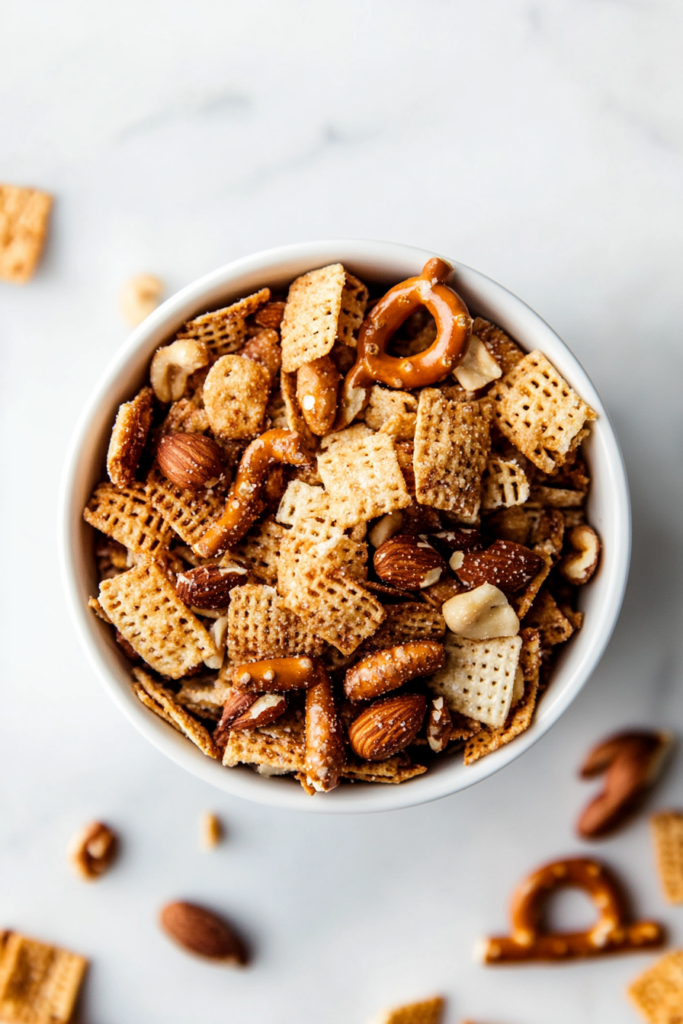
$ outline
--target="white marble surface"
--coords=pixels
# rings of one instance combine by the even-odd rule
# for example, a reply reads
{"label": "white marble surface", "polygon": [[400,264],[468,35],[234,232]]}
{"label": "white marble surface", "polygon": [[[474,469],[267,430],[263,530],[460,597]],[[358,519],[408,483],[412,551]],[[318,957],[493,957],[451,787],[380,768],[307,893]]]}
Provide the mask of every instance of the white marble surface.
{"label": "white marble surface", "polygon": [[[681,337],[682,7],[674,0],[327,1],[121,0],[115,4],[4,0],[0,70],[0,180],[42,186],[58,196],[48,253],[36,281],[23,290],[0,284],[2,466],[2,702],[0,706],[0,923],[63,943],[93,958],[82,1009],[84,1024],[177,1024],[207,1018],[258,1024],[362,1024],[381,1005],[439,991],[449,996],[448,1024],[468,1017],[493,1024],[625,1024],[636,1019],[623,996],[624,984],[652,960],[644,954],[571,967],[487,971],[471,961],[475,938],[506,926],[505,905],[515,881],[546,857],[595,851],[573,838],[572,823],[592,788],[575,780],[576,765],[589,743],[613,728],[637,722],[683,727],[681,679]],[[289,241],[338,236],[397,239],[450,254],[508,285],[547,318],[584,362],[613,415],[630,472],[635,526],[633,568],[620,624],[597,673],[561,722],[519,762],[473,790],[428,806],[381,816],[327,818],[276,812],[223,796],[182,772],[145,744],[109,702],[83,659],[63,607],[55,544],[56,493],[67,440],[94,380],[127,334],[116,309],[118,288],[135,271],[154,271],[173,290],[234,257]],[[243,926],[257,953],[252,968],[239,974],[204,966],[171,949],[154,924],[159,905],[173,897],[195,898],[223,909]],[[683,943],[682,910],[665,906],[656,886],[646,823],[643,819],[598,850],[628,881],[638,912],[667,922],[674,942]],[[93,815],[110,821],[125,837],[117,870],[92,888],[70,877],[63,851],[72,832]],[[214,854],[198,849],[198,818],[209,807],[225,817],[228,841]],[[652,804],[683,803],[678,758]],[[561,904],[565,924],[588,919],[579,897]]]}

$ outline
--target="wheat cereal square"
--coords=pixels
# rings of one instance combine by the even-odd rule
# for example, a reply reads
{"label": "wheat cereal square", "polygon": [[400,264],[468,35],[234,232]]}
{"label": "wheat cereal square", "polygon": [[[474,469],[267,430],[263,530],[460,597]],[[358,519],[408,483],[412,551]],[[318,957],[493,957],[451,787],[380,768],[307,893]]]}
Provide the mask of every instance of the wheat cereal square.
{"label": "wheat cereal square", "polygon": [[273,587],[259,584],[247,584],[232,589],[228,615],[228,632],[227,649],[230,660],[238,663],[273,657],[285,657],[302,655],[319,656],[323,648],[322,640],[311,633],[295,614],[286,607],[282,599]]}
{"label": "wheat cereal square", "polygon": [[318,469],[326,489],[331,496],[340,527],[352,526],[362,520],[366,521],[410,504],[410,496],[399,466],[393,441],[386,435],[376,433],[341,445],[337,443],[318,456]]}
{"label": "wheat cereal square", "polygon": [[415,396],[408,392],[397,390],[391,390],[375,384],[371,389],[369,402],[366,408],[364,420],[367,425],[374,430],[379,430],[391,419],[398,414],[415,414],[418,407],[418,401]]}
{"label": "wheat cereal square", "polygon": [[302,619],[305,627],[312,633],[322,638],[346,655],[353,653],[359,645],[379,627],[385,616],[385,610],[379,601],[354,578],[347,572],[310,560],[300,566],[295,576],[296,586],[287,590],[284,596],[285,605]]}
{"label": "wheat cereal square", "polygon": [[211,428],[217,437],[228,439],[251,438],[260,432],[270,391],[270,375],[262,366],[251,360],[238,355],[227,354],[221,357],[213,364],[204,382],[203,399]]}
{"label": "wheat cereal square", "polygon": [[[172,692],[158,683],[146,672],[139,668],[133,668],[133,689],[140,700],[160,717],[172,725],[195,744],[205,755],[215,759],[219,757],[219,752],[208,730],[182,707],[176,700]],[[148,699],[144,700],[143,693]]]}
{"label": "wheat cereal square", "polygon": [[440,997],[437,997],[386,1010],[373,1017],[369,1024],[441,1024],[444,1007],[444,1000]]}
{"label": "wheat cereal square", "polygon": [[176,340],[191,340],[200,341],[206,344],[213,357],[234,353],[244,344],[246,337],[246,318],[254,313],[266,302],[270,299],[270,290],[265,288],[231,305],[212,312],[203,314],[184,324],[176,336]]}
{"label": "wheat cereal square", "polygon": [[363,643],[363,651],[381,650],[410,642],[430,640],[440,640],[445,634],[445,621],[441,611],[421,602],[408,601],[385,607],[386,617],[376,632]]}
{"label": "wheat cereal square", "polygon": [[194,546],[211,524],[223,512],[224,502],[211,491],[204,491],[201,495],[188,488],[182,488],[168,479],[155,466],[148,475],[145,487],[148,500],[164,521],[187,545]]}
{"label": "wheat cereal square", "polygon": [[672,904],[683,904],[683,812],[675,811],[662,811],[651,816],[650,822],[655,854],[655,859],[662,890],[667,901]]}
{"label": "wheat cereal square", "polygon": [[501,368],[503,375],[507,374],[514,366],[524,358],[524,352],[503,330],[485,319],[477,317],[473,322],[472,333],[480,339]]}
{"label": "wheat cereal square", "polygon": [[49,216],[53,202],[52,195],[34,189],[0,184],[0,278],[16,284],[27,283],[34,274],[42,254],[47,236]]}
{"label": "wheat cereal square", "polygon": [[528,500],[530,492],[530,486],[525,472],[515,459],[506,459],[495,456],[488,459],[486,470],[482,483],[482,508],[488,511],[503,507],[510,507],[523,504]]}
{"label": "wheat cereal square", "polygon": [[233,767],[241,763],[259,766],[263,775],[278,775],[304,771],[304,726],[303,717],[295,712],[288,711],[272,724],[258,728],[230,731],[223,757],[223,766]]}
{"label": "wheat cereal square", "polygon": [[245,536],[234,547],[233,552],[248,568],[253,576],[259,581],[272,586],[276,586],[278,575],[278,565],[281,547],[285,533],[284,527],[279,524],[271,515],[255,524]]}
{"label": "wheat cereal square", "polygon": [[413,462],[417,502],[456,513],[464,521],[475,521],[480,509],[482,476],[486,467],[490,446],[489,420],[479,402],[454,401],[438,390],[427,388],[420,393],[415,434]]}
{"label": "wheat cereal square", "polygon": [[146,561],[126,572],[101,583],[99,601],[107,616],[145,662],[162,675],[174,679],[179,679],[208,659],[215,658],[218,653],[211,636],[198,619],[177,596],[175,589],[162,569],[154,562]]}
{"label": "wheat cereal square", "polygon": [[380,761],[367,762],[355,757],[350,757],[341,772],[342,778],[348,779],[354,782],[362,782],[386,784],[400,784],[422,774],[427,770],[425,766],[412,764],[406,756],[397,755]]}
{"label": "wheat cereal square", "polygon": [[173,532],[148,499],[145,485],[136,483],[120,488],[110,483],[101,483],[95,490],[83,514],[85,522],[114,539],[136,554],[162,559],[168,548]]}
{"label": "wheat cereal square", "polygon": [[676,950],[667,954],[641,974],[628,988],[628,994],[634,1006],[648,1024],[680,1024],[683,1019],[683,950]]}
{"label": "wheat cereal square", "polygon": [[296,279],[290,286],[281,327],[282,351],[282,367],[284,372],[291,373],[303,365],[328,354],[331,350],[337,337],[343,294],[346,283],[346,275],[342,264],[335,264],[309,272]]}
{"label": "wheat cereal square", "polygon": [[195,712],[202,717],[216,720],[220,719],[225,702],[233,691],[231,676],[233,668],[232,663],[224,661],[219,677],[208,680],[201,677],[197,679],[193,677],[183,680],[181,688],[175,696],[176,703],[187,710]]}
{"label": "wheat cereal square", "polygon": [[340,313],[338,318],[337,333],[337,341],[353,348],[357,347],[357,333],[363,321],[369,295],[368,290],[364,283],[347,271],[345,275],[345,284],[342,292]]}
{"label": "wheat cereal square", "polygon": [[536,350],[523,357],[504,377],[495,382],[488,395],[493,404],[495,420],[500,431],[532,462],[545,473],[563,465],[582,433],[586,423],[595,419],[597,415],[572,389],[540,351]]}
{"label": "wheat cereal square", "polygon": [[107,470],[111,482],[118,487],[129,486],[134,482],[137,469],[146,441],[152,418],[153,392],[150,387],[144,387],[133,400],[122,404],[119,408],[112,431],[107,457]]}
{"label": "wheat cereal square", "polygon": [[87,966],[87,960],[83,957],[56,946],[44,943],[15,932],[9,932],[5,938],[0,959],[0,1019],[7,1024],[67,1024],[71,1019]]}
{"label": "wheat cereal square", "polygon": [[437,696],[443,696],[449,708],[494,728],[501,728],[505,723],[512,702],[515,674],[523,641],[520,636],[495,638],[487,640],[470,640],[448,633],[444,644],[447,664],[427,681],[428,688]]}

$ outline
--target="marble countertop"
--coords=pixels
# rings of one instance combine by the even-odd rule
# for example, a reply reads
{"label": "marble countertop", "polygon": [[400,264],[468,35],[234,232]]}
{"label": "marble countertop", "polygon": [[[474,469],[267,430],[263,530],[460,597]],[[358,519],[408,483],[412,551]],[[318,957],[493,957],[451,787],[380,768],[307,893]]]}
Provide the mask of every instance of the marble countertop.
{"label": "marble countertop", "polygon": [[[63,944],[92,957],[81,1013],[84,1024],[177,1024],[210,1018],[257,1024],[362,1024],[382,1006],[442,991],[449,999],[448,1024],[466,1018],[493,1024],[627,1024],[636,1020],[622,990],[653,958],[645,954],[553,968],[486,970],[471,959],[477,937],[506,929],[506,904],[515,882],[546,858],[596,852],[622,873],[639,914],[666,922],[674,944],[683,942],[682,910],[665,905],[657,887],[646,818],[596,847],[576,840],[572,822],[593,788],[576,780],[577,765],[589,745],[610,730],[635,723],[683,728],[682,647],[682,294],[683,8],[673,0],[443,0],[362,2],[121,0],[116,5],[7,1],[0,66],[0,181],[43,187],[57,196],[49,247],[37,278],[25,289],[0,284],[1,395],[2,687],[0,722],[0,923]],[[295,240],[353,236],[404,241],[451,255],[504,283],[546,317],[582,361],[612,414],[629,472],[634,518],[633,567],[620,623],[597,672],[562,720],[525,757],[473,789],[433,804],[383,815],[331,817],[278,812],[224,796],[183,772],[146,744],[112,705],[85,662],[64,606],[55,547],[57,493],[66,445],[92,385],[126,335],[116,299],[123,282],[137,271],[157,273],[171,292],[232,258]],[[256,953],[253,966],[239,974],[184,958],[161,936],[154,921],[160,905],[172,898],[197,899],[226,912],[243,927]],[[124,837],[120,863],[103,881],[89,887],[71,876],[64,853],[73,832],[93,816],[111,822]],[[199,848],[199,817],[206,809],[221,814],[228,838],[215,853]],[[650,805],[682,805],[681,762],[677,756]],[[560,902],[558,921],[582,925],[592,914],[579,896]]]}

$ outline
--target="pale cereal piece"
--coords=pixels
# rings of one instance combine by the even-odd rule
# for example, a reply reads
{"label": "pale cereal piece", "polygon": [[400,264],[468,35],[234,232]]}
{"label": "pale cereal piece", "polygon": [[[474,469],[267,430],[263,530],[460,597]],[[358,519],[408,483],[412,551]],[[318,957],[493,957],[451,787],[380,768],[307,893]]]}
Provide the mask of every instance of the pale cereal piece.
{"label": "pale cereal piece", "polygon": [[206,849],[214,849],[222,842],[223,836],[223,829],[221,821],[216,814],[210,812],[206,812],[202,815],[201,824],[201,845]]}
{"label": "pale cereal piece", "polygon": [[373,1017],[369,1024],[441,1024],[444,1007],[444,1001],[440,996],[430,999],[386,1010]]}
{"label": "pale cereal piece", "polygon": [[47,236],[48,220],[53,201],[53,196],[37,190],[8,185],[0,185],[0,278],[19,284],[25,283],[33,276],[41,256]]}
{"label": "pale cereal piece", "polygon": [[136,327],[159,306],[164,289],[164,283],[154,275],[143,273],[132,277],[124,284],[119,297],[121,311],[126,322],[132,327]]}
{"label": "pale cereal piece", "polygon": [[399,466],[394,445],[390,437],[377,433],[342,445],[336,444],[318,456],[318,468],[326,489],[332,498],[340,527],[351,526],[362,520],[366,521],[410,504],[410,496]]}
{"label": "pale cereal piece", "polygon": [[397,755],[381,761],[367,762],[355,757],[349,759],[341,773],[342,777],[355,782],[362,782],[392,784],[399,784],[424,773],[427,769],[423,766],[412,764],[406,756]]}
{"label": "pale cereal piece", "polygon": [[476,317],[472,327],[472,333],[481,339],[491,354],[499,364],[504,375],[508,373],[518,363],[524,358],[524,352],[503,330],[485,319]]}
{"label": "pale cereal piece", "polygon": [[148,476],[146,484],[146,492],[149,503],[167,525],[171,529],[187,544],[191,546],[195,545],[209,526],[223,512],[224,502],[211,491],[197,492],[186,488],[182,488],[165,477],[157,468],[153,468]]}
{"label": "pale cereal piece", "polygon": [[495,420],[500,430],[521,452],[543,471],[548,472],[563,464],[587,422],[596,419],[596,414],[570,387],[541,352],[537,350],[528,354],[509,372],[492,386],[488,397],[493,401]]}
{"label": "pale cereal piece", "polygon": [[446,665],[427,680],[427,686],[435,695],[444,697],[449,708],[494,728],[503,727],[511,706],[515,673],[519,659],[522,641],[520,636],[471,641],[449,633],[445,641]]}
{"label": "pale cereal piece", "polygon": [[683,950],[675,950],[665,955],[633,981],[627,990],[629,996],[633,1004],[648,1024],[680,1024],[683,1019]]}
{"label": "pale cereal piece", "polygon": [[176,336],[176,340],[194,340],[204,342],[214,357],[232,353],[242,346],[246,338],[246,329],[245,320],[270,298],[270,289],[264,288],[258,292],[244,298],[229,306],[200,316],[184,324]]}
{"label": "pale cereal piece", "polygon": [[89,597],[88,602],[88,606],[100,620],[111,626],[111,621],[106,614],[97,599],[93,597]]}
{"label": "pale cereal piece", "polygon": [[540,510],[534,518],[532,525],[530,539],[532,545],[543,544],[545,550],[555,558],[559,558],[562,553],[565,529],[564,517],[560,511],[553,508]]}
{"label": "pale cereal piece", "polygon": [[540,486],[533,486],[531,490],[530,501],[545,507],[557,508],[561,509],[580,508],[585,504],[586,492],[572,489]]}
{"label": "pale cereal piece", "polygon": [[241,763],[256,765],[263,775],[277,775],[304,771],[304,724],[302,714],[288,711],[277,720],[269,725],[254,729],[230,731],[223,757],[223,766],[233,767]]}
{"label": "pale cereal piece", "polygon": [[367,652],[389,648],[410,642],[429,640],[440,640],[445,634],[445,621],[440,610],[420,602],[409,601],[385,607],[386,617],[376,632],[363,643],[363,652]]}
{"label": "pale cereal piece", "polygon": [[295,527],[286,533],[282,540],[278,565],[278,590],[285,595],[298,590],[305,594],[309,570],[313,567],[318,571],[329,571],[340,569],[359,579],[365,579],[367,575],[367,545],[346,536],[341,528],[333,524],[328,517],[297,519]]}
{"label": "pale cereal piece", "polygon": [[218,652],[210,635],[194,614],[179,599],[174,588],[163,571],[156,563],[145,561],[127,572],[101,583],[99,598],[101,606],[119,631],[143,660],[162,675],[178,680],[207,659],[217,656]]}
{"label": "pale cereal piece", "polygon": [[296,373],[286,373],[283,369],[280,376],[281,386],[281,394],[285,411],[286,427],[300,434],[308,446],[313,450],[317,444],[317,439],[308,426],[304,418],[296,396]]}
{"label": "pale cereal piece", "polygon": [[0,961],[0,1019],[7,1024],[67,1024],[71,1019],[88,963],[84,957],[56,946],[41,942],[15,932],[6,933]]}
{"label": "pale cereal piece", "polygon": [[149,557],[162,559],[168,548],[172,535],[172,531],[161,515],[149,501],[145,485],[137,483],[120,488],[110,483],[101,483],[95,490],[83,514],[85,521],[108,536],[112,537],[131,551]]}
{"label": "pale cereal piece", "polygon": [[573,634],[574,628],[572,624],[560,609],[551,593],[547,590],[541,589],[524,619],[525,626],[534,627],[540,631],[544,649],[551,647],[564,642]]}
{"label": "pale cereal piece", "polygon": [[180,727],[162,707],[151,697],[147,693],[140,683],[133,680],[131,685],[134,693],[140,702],[177,731],[182,733]]}
{"label": "pale cereal piece", "polygon": [[532,605],[549,574],[557,557],[552,540],[549,540],[533,546],[533,551],[543,558],[543,565],[536,576],[532,579],[524,590],[513,595],[510,601],[519,619],[524,619]]}
{"label": "pale cereal piece", "polygon": [[413,441],[417,422],[417,417],[416,413],[397,413],[385,422],[380,429],[380,432],[386,434],[391,437],[396,441]]}
{"label": "pale cereal piece", "polygon": [[239,663],[273,657],[285,657],[301,655],[319,656],[323,649],[322,640],[311,633],[300,619],[287,608],[275,589],[269,586],[254,584],[247,584],[232,590],[228,616],[228,655],[231,661]]}
{"label": "pale cereal piece", "polygon": [[218,437],[230,439],[248,438],[257,434],[261,428],[269,395],[271,377],[263,367],[251,360],[238,355],[224,355],[217,360],[211,368],[204,383],[203,398],[207,414],[212,430]]}
{"label": "pale cereal piece", "polygon": [[198,404],[197,395],[192,398],[182,398],[172,404],[164,421],[161,428],[161,435],[171,435],[177,433],[206,433],[209,429],[209,423],[206,410]]}
{"label": "pale cereal piece", "polygon": [[562,509],[561,511],[565,526],[565,530],[568,531],[576,526],[583,525],[586,523],[585,509],[572,509]]}
{"label": "pale cereal piece", "polygon": [[272,586],[276,586],[278,575],[278,565],[281,547],[285,533],[284,528],[270,515],[254,525],[244,538],[235,545],[233,551],[249,570],[256,579]]}
{"label": "pale cereal piece", "polygon": [[[219,757],[219,752],[211,736],[204,726],[200,723],[181,706],[176,701],[172,692],[159,684],[146,672],[139,668],[134,668],[132,673],[134,681],[161,710],[164,714],[159,716],[166,720],[170,718],[173,725],[196,745],[205,755],[215,759]],[[155,708],[151,708],[158,714]]]}
{"label": "pale cereal piece", "polygon": [[502,507],[509,507],[523,504],[528,500],[530,492],[529,482],[523,469],[516,460],[496,457],[489,457],[482,483],[482,509],[491,510]]}
{"label": "pale cereal piece", "polygon": [[153,398],[153,393],[151,387],[144,387],[131,402],[123,403],[119,408],[112,431],[107,456],[107,469],[110,480],[116,486],[121,487],[128,486],[134,483],[136,471],[144,448],[151,423]]}
{"label": "pale cereal piece", "polygon": [[341,306],[338,319],[336,340],[353,348],[357,347],[357,333],[363,321],[368,298],[368,289],[361,281],[346,271],[344,286],[341,299]]}
{"label": "pale cereal piece", "polygon": [[365,412],[365,424],[375,430],[380,430],[385,423],[397,414],[404,413],[417,413],[418,401],[415,396],[405,391],[393,390],[375,385],[371,389],[369,402]]}
{"label": "pale cereal piece", "polygon": [[485,727],[466,741],[464,756],[464,764],[469,765],[489,753],[508,743],[527,729],[531,723],[536,706],[539,688],[539,677],[541,662],[541,641],[539,631],[535,629],[526,629],[521,632],[522,642],[519,664],[523,671],[524,683],[524,692],[521,701],[511,710],[505,723],[501,728],[493,729]]}
{"label": "pale cereal piece", "polygon": [[346,282],[346,275],[342,264],[335,264],[310,272],[296,279],[290,286],[281,327],[283,371],[290,374],[303,365],[328,354],[331,350],[337,337],[343,294]]}
{"label": "pale cereal piece", "polygon": [[490,445],[489,422],[479,403],[450,401],[440,390],[424,388],[419,397],[413,464],[414,468],[417,500],[422,503],[453,512],[466,521],[474,521],[479,513],[482,475],[486,467]]}
{"label": "pale cereal piece", "polygon": [[674,811],[663,811],[652,815],[650,819],[651,831],[654,844],[656,865],[662,889],[666,900],[673,905],[683,903],[683,813]]}
{"label": "pale cereal piece", "polygon": [[205,718],[220,719],[224,704],[232,690],[231,674],[233,666],[231,662],[224,662],[221,673],[217,679],[209,681],[191,678],[183,680],[181,688],[175,696],[176,702],[187,709]]}
{"label": "pale cereal piece", "polygon": [[385,617],[386,612],[380,602],[355,579],[344,571],[317,564],[313,559],[309,559],[308,565],[301,565],[296,577],[296,589],[288,590],[284,598],[285,605],[299,616],[308,630],[326,640],[344,654],[351,654],[365,638],[374,633]]}
{"label": "pale cereal piece", "polygon": [[363,438],[373,436],[376,432],[369,427],[365,423],[359,422],[352,425],[340,431],[331,433],[320,439],[320,446],[322,450],[328,449],[334,445],[343,444]]}
{"label": "pale cereal piece", "polygon": [[[302,527],[304,531],[315,531],[315,536],[310,532],[311,543],[318,543],[338,536],[339,523],[336,518],[335,508],[329,495],[321,486],[313,486],[300,479],[296,479],[290,482],[280,503],[276,516],[277,522],[296,527],[300,523],[309,524]],[[363,541],[368,527],[364,521],[350,528],[348,536],[354,541]],[[311,519],[317,520],[318,527],[311,526]]]}

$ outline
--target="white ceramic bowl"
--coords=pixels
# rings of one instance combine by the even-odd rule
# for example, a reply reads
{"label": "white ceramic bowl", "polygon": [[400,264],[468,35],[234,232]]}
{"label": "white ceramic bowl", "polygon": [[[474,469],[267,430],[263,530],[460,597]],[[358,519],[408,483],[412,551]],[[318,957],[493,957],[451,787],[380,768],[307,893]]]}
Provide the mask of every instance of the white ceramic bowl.
{"label": "white ceramic bowl", "polygon": [[589,503],[589,519],[601,534],[603,549],[600,571],[579,596],[586,622],[562,655],[549,688],[528,731],[503,748],[466,768],[458,756],[438,762],[427,773],[403,785],[345,784],[331,794],[309,797],[293,779],[261,777],[248,767],[224,768],[147,710],[132,693],[129,667],[110,630],[87,609],[88,596],[98,593],[92,532],[82,519],[82,509],[103,474],[109,435],[117,407],[147,381],[149,362],[156,347],[169,340],[183,322],[207,310],[220,307],[265,285],[281,288],[306,271],[338,261],[363,280],[388,286],[417,273],[434,253],[395,243],[348,240],[297,244],[260,253],[232,263],[209,274],[166,301],[134,331],[97,384],[76,430],[65,469],[61,506],[61,550],[64,582],[71,613],[86,654],[112,699],[136,727],[157,748],[192,773],[224,791],[268,805],[315,812],[344,813],[386,810],[427,802],[471,786],[519,757],[555,723],[591,676],[610,637],[618,615],[627,578],[630,550],[630,512],[626,477],[616,437],[599,396],[580,364],[550,327],[522,301],[491,279],[446,257],[454,266],[452,282],[473,313],[487,317],[510,333],[526,350],[541,349],[564,377],[598,413],[587,446],[593,480]]}

